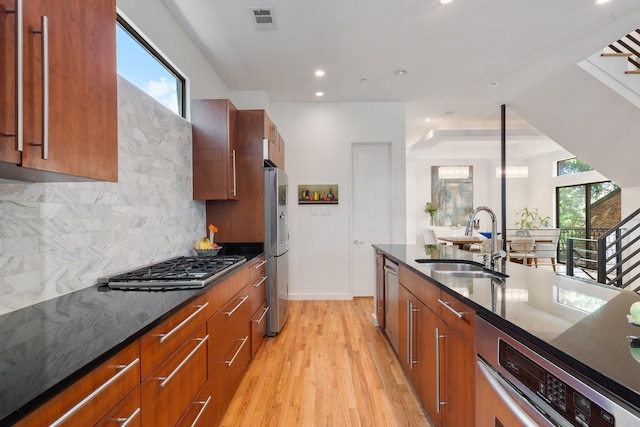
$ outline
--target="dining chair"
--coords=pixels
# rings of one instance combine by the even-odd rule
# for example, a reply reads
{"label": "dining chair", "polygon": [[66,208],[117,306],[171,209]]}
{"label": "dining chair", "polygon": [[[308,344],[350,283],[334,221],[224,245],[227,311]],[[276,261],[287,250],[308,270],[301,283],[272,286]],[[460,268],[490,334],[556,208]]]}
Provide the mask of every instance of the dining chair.
{"label": "dining chair", "polygon": [[550,242],[536,243],[534,251],[535,253],[534,264],[537,268],[539,259],[550,259],[553,271],[556,272],[556,263],[557,249],[559,240],[560,230],[559,228],[550,228],[548,229],[540,229],[536,230],[536,238],[540,240],[550,240]]}
{"label": "dining chair", "polygon": [[530,237],[516,237],[511,241],[510,246],[510,250],[507,255],[508,260],[514,262],[523,263],[521,264],[531,265],[531,261],[535,259],[536,254],[535,254],[534,250],[536,246],[535,239]]}

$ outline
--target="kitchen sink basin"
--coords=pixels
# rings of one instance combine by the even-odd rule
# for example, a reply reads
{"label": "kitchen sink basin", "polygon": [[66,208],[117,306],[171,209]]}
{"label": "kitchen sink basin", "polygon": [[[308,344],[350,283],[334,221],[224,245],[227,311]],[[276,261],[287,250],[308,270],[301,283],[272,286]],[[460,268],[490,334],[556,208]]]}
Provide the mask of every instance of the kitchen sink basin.
{"label": "kitchen sink basin", "polygon": [[437,273],[452,277],[473,278],[492,278],[503,279],[509,276],[502,273],[487,269],[481,264],[473,261],[455,260],[443,260],[417,259],[416,262],[420,263]]}

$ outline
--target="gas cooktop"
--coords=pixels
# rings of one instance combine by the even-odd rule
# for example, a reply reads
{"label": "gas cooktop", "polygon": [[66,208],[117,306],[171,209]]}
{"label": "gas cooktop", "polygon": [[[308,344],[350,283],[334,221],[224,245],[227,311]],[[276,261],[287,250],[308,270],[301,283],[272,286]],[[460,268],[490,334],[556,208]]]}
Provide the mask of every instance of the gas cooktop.
{"label": "gas cooktop", "polygon": [[132,270],[114,276],[98,279],[99,284],[104,285],[111,289],[157,291],[202,288],[230,270],[246,262],[246,258],[241,255],[223,255],[221,256],[207,256],[203,257],[193,256],[178,257]]}

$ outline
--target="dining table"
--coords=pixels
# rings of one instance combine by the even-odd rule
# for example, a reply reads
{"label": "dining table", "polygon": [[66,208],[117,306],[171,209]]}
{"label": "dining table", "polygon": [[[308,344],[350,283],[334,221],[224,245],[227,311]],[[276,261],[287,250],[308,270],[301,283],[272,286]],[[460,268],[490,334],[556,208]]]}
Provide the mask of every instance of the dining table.
{"label": "dining table", "polygon": [[452,243],[453,245],[457,245],[459,249],[464,249],[465,245],[475,244],[479,244],[486,240],[482,238],[475,236],[466,236],[446,236],[438,237],[438,240],[445,242]]}

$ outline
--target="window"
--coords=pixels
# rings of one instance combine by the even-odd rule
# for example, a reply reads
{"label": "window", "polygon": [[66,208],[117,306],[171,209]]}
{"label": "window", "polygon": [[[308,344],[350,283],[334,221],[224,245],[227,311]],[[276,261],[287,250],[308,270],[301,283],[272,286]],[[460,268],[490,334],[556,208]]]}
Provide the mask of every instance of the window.
{"label": "window", "polygon": [[557,176],[567,175],[593,170],[590,166],[575,156],[574,158],[558,161],[557,166]]}
{"label": "window", "polygon": [[607,182],[592,183],[556,188],[556,207],[558,227],[562,229],[559,242],[559,262],[566,262],[566,238],[591,239],[596,239],[616,224],[621,220],[621,189],[613,183]]}
{"label": "window", "polygon": [[169,61],[165,58],[127,22],[122,17],[118,15],[117,24],[117,72],[123,77],[130,81],[159,102],[180,116],[185,117],[185,78],[171,65]]}

